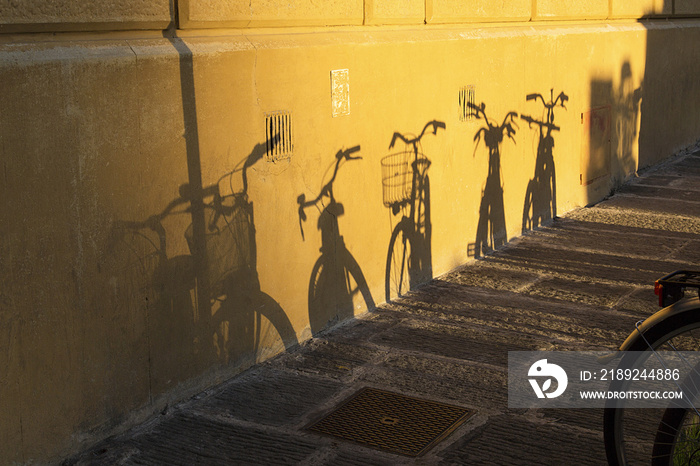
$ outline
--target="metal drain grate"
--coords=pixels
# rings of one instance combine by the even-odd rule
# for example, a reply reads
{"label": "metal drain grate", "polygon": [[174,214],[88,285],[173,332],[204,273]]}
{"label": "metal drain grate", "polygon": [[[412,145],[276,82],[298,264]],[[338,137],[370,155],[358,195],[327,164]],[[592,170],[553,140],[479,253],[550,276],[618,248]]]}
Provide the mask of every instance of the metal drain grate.
{"label": "metal drain grate", "polygon": [[473,120],[476,116],[476,112],[470,105],[475,105],[475,87],[472,85],[461,87],[459,94],[459,113],[460,121],[464,122]]}
{"label": "metal drain grate", "polygon": [[363,388],[345,401],[332,412],[322,419],[308,426],[308,430],[358,443],[366,446],[414,457],[420,456],[446,437],[474,413],[469,410],[445,404],[406,396],[386,391],[369,388]]}
{"label": "metal drain grate", "polygon": [[266,114],[266,137],[267,143],[266,160],[269,162],[277,162],[282,160],[291,158],[294,148],[292,117],[291,113],[280,111]]}

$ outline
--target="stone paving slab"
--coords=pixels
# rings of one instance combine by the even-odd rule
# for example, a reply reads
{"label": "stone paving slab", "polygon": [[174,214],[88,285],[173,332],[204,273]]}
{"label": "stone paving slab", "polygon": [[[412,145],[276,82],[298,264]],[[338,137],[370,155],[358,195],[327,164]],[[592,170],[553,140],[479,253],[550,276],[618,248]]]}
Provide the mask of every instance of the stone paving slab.
{"label": "stone paving slab", "polygon": [[672,187],[665,187],[636,184],[623,186],[617,193],[618,195],[627,194],[640,197],[662,199],[672,197],[672,200],[679,201],[679,205],[685,205],[685,203],[698,204],[698,191],[695,189],[690,189],[676,186]]}
{"label": "stone paving slab", "polygon": [[515,416],[504,414],[491,417],[488,422],[463,437],[443,453],[444,461],[440,464],[499,465],[599,465],[606,463],[604,452],[598,447],[602,442],[602,435],[592,430],[577,428],[549,419],[544,419],[529,415],[521,415]]}
{"label": "stone paving slab", "polygon": [[507,368],[483,364],[477,364],[462,360],[431,357],[423,354],[406,354],[394,352],[387,355],[385,361],[360,375],[357,380],[376,387],[401,386],[404,394],[421,397],[430,392],[432,399],[454,403],[480,410],[487,406],[505,406],[507,402]]}
{"label": "stone paving slab", "polygon": [[[608,207],[613,207],[619,209],[633,209],[651,212],[662,212],[674,215],[678,215],[698,217],[700,214],[700,202],[680,199],[676,197],[651,197],[636,195],[630,195],[620,194],[606,201]],[[682,192],[679,193],[677,189],[672,191],[671,196],[680,196]],[[693,193],[688,197],[693,197],[697,193]]]}
{"label": "stone paving slab", "polygon": [[[491,331],[508,331],[541,339],[549,344],[577,342],[588,345],[593,349],[600,349],[602,337],[604,344],[611,339],[618,339],[626,335],[627,326],[619,322],[620,318],[610,318],[614,313],[598,307],[583,306],[576,303],[566,303],[568,314],[562,314],[562,302],[553,300],[512,293],[490,293],[491,304],[488,295],[452,283],[450,287],[441,286],[440,299],[439,304],[429,304],[416,297],[417,302],[400,306],[401,312],[415,314],[426,319],[449,321],[453,325],[461,325],[477,327],[489,335]],[[425,297],[427,290],[421,290],[420,298]],[[590,325],[597,322],[601,325],[596,327]]]}
{"label": "stone paving slab", "polygon": [[[78,465],[107,464],[175,465],[206,464],[292,464],[321,465],[471,464],[604,465],[602,410],[515,410],[507,408],[507,350],[546,350],[615,349],[633,329],[634,322],[659,310],[652,286],[655,279],[677,268],[700,268],[700,155],[685,155],[631,181],[620,193],[593,207],[574,211],[545,228],[530,232],[484,258],[462,266],[402,298],[331,331],[168,410],[121,435],[107,440],[65,462]],[[461,406],[476,411],[472,417],[422,458],[415,459],[375,450],[305,431],[304,426],[330,412],[341,400],[367,386]]]}
{"label": "stone paving slab", "polygon": [[[178,465],[207,464],[296,464],[312,455],[319,447],[319,442],[306,440],[300,435],[261,429],[257,426],[241,425],[214,417],[207,417],[196,415],[189,411],[178,410],[178,412],[168,416],[148,429],[132,437],[101,448],[84,464],[159,464]],[[113,449],[115,445],[122,454],[114,455]]]}
{"label": "stone paving slab", "polygon": [[322,378],[286,371],[267,370],[258,372],[252,371],[234,380],[221,389],[213,393],[191,408],[199,414],[272,426],[296,425],[305,423],[305,416],[320,403],[329,399],[345,388],[343,383],[326,377]]}
{"label": "stone paving slab", "polygon": [[505,267],[527,268],[548,275],[559,275],[574,280],[618,282],[640,285],[648,281],[649,272],[655,275],[663,274],[671,267],[682,265],[675,261],[656,259],[620,254],[615,251],[605,253],[548,247],[543,245],[524,243],[519,243],[501,251],[497,251],[491,259],[498,262]]}
{"label": "stone paving slab", "polygon": [[679,174],[663,174],[662,170],[657,170],[655,173],[649,174],[643,178],[638,179],[636,182],[640,185],[667,187],[699,192],[700,188],[696,183],[696,178],[692,177],[686,178]]}

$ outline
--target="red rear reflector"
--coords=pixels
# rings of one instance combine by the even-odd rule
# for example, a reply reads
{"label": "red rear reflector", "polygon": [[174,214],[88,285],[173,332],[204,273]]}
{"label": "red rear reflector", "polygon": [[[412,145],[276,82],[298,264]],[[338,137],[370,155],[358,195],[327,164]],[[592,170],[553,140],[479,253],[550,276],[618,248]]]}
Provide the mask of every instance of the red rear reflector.
{"label": "red rear reflector", "polygon": [[659,298],[659,305],[660,307],[664,307],[663,291],[663,285],[662,285],[657,282],[655,282],[654,292]]}

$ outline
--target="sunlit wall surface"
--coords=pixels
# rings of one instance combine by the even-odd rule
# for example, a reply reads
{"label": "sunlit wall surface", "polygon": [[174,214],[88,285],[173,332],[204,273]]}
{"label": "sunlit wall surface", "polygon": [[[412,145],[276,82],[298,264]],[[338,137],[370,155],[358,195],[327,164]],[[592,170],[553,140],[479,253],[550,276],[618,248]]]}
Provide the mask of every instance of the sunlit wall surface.
{"label": "sunlit wall surface", "polygon": [[639,169],[662,160],[700,137],[700,21],[700,1],[538,0],[503,2],[450,0],[222,1],[82,2],[65,0],[0,3],[0,280],[0,458],[19,462],[52,460],[277,353],[402,293],[574,208],[598,201]]}

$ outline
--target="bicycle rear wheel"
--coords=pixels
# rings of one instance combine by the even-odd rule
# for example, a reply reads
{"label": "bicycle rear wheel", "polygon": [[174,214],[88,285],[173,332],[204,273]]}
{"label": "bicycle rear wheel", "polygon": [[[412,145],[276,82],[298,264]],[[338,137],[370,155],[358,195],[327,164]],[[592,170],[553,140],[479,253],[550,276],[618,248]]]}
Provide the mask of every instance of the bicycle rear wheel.
{"label": "bicycle rear wheel", "polygon": [[[693,455],[694,451],[700,448],[700,444],[696,441],[691,444],[689,435],[695,431],[695,438],[700,431],[697,427],[697,419],[693,418],[694,411],[670,405],[666,408],[618,408],[606,407],[604,415],[604,435],[607,458],[610,465],[649,464],[651,458],[652,465],[693,464],[700,464],[700,453]],[[640,367],[654,355],[652,348],[656,351],[700,351],[700,301],[696,307],[685,312],[671,315],[650,328],[631,346],[626,350],[641,353],[625,353],[619,367]],[[622,380],[611,383],[610,391],[630,391],[634,389],[634,382]],[[693,463],[684,462],[680,459],[683,455],[694,458]]]}
{"label": "bicycle rear wheel", "polygon": [[658,429],[652,453],[652,466],[683,465],[695,465],[700,464],[700,418],[693,409],[669,408],[665,412]]}

